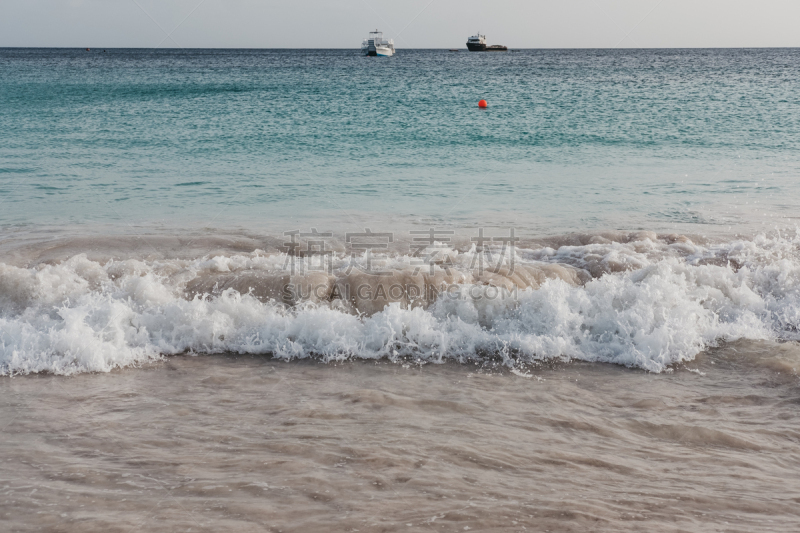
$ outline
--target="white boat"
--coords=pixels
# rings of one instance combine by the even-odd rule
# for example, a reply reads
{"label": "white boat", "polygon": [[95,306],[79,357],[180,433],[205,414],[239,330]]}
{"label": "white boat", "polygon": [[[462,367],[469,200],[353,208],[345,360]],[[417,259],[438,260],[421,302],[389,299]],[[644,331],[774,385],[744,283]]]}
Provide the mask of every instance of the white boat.
{"label": "white boat", "polygon": [[394,47],[393,40],[384,40],[382,33],[377,30],[369,33],[369,37],[363,40],[361,48],[363,54],[369,56],[391,57],[394,53]]}

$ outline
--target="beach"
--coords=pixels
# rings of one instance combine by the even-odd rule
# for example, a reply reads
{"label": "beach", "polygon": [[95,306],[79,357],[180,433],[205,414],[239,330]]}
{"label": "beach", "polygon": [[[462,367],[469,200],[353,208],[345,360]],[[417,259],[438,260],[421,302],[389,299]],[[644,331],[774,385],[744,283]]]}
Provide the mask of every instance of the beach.
{"label": "beach", "polygon": [[791,367],[800,355],[795,346],[742,342],[711,351],[669,373],[654,374],[607,364],[570,363],[529,367],[525,372],[511,373],[501,365],[402,365],[383,362],[324,364],[312,361],[290,363],[254,356],[175,357],[147,368],[65,378],[40,375],[3,381],[4,493],[0,510],[11,531],[33,531],[43,527],[64,531],[213,531],[221,527],[244,531],[526,531],[710,531],[792,531],[798,519],[796,377]]}

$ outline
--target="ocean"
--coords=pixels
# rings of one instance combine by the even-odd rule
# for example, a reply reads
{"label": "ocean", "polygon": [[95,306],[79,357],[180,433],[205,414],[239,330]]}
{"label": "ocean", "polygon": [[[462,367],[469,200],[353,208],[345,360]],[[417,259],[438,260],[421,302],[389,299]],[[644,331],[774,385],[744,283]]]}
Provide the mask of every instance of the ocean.
{"label": "ocean", "polygon": [[796,49],[522,50],[491,54],[401,49],[391,58],[365,58],[355,50],[0,49],[0,426],[4,430],[0,515],[15,530],[442,531],[796,531],[800,523],[800,436],[797,425],[800,306],[800,51]]}

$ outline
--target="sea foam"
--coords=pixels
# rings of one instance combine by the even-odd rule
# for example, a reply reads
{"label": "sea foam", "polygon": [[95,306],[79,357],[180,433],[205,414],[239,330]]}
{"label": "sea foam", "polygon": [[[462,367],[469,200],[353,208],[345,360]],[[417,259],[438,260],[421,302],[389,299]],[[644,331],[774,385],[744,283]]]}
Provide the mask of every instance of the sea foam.
{"label": "sea foam", "polygon": [[[0,374],[43,372],[68,374],[137,365],[169,355],[225,353],[261,354],[284,359],[315,357],[327,362],[352,358],[466,362],[498,357],[511,368],[519,363],[559,360],[603,361],[659,372],[721,342],[739,339],[797,339],[800,320],[800,259],[796,237],[773,236],[701,246],[684,239],[644,234],[617,241],[598,237],[589,242],[494,252],[504,258],[491,272],[476,267],[477,250],[444,249],[443,261],[421,271],[414,256],[393,255],[381,258],[384,277],[351,270],[346,257],[333,255],[330,272],[309,272],[308,259],[259,252],[175,260],[91,260],[81,253],[61,262],[23,267],[0,264]],[[363,287],[362,298],[345,294],[356,285]],[[403,289],[382,298],[392,285]],[[286,291],[307,284],[311,291]]]}

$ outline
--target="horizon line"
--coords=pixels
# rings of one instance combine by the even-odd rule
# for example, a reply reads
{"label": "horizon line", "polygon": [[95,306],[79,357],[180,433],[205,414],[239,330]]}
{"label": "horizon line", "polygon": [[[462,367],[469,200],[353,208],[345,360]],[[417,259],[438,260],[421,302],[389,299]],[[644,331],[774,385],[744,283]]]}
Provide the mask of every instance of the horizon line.
{"label": "horizon line", "polygon": [[[88,46],[1,46],[0,49],[40,49],[63,50],[109,49],[114,50],[148,50],[152,51],[159,50],[169,51],[192,50],[361,50],[358,47],[253,47],[150,47],[136,46],[132,47],[122,46],[103,46],[94,45]],[[767,49],[783,50],[800,49],[800,45],[796,46],[720,46],[698,47],[687,46],[661,47],[508,47],[509,50],[744,50]],[[404,47],[396,49],[403,50],[469,50],[465,47]]]}

